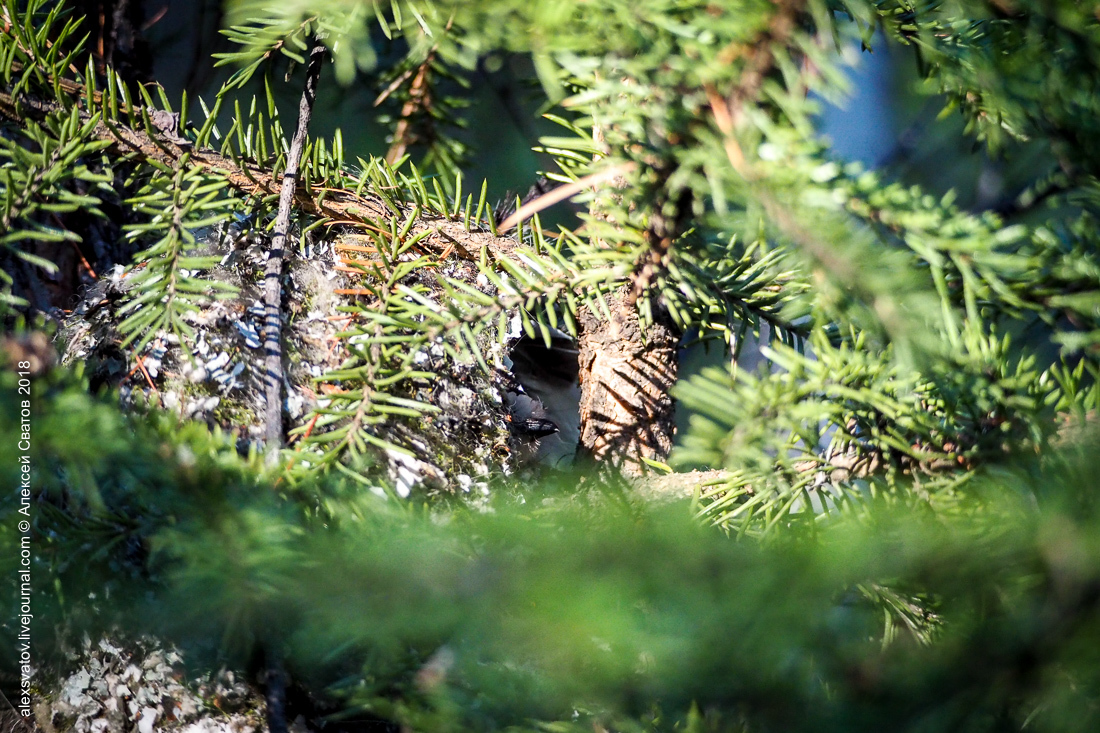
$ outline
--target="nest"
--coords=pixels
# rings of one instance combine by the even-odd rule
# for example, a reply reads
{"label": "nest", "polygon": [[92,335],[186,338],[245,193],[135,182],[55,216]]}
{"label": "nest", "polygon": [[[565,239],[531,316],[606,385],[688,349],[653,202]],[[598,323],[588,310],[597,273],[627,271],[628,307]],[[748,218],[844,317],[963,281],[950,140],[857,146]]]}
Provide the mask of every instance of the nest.
{"label": "nest", "polygon": [[[124,319],[131,284],[126,270],[119,265],[86,290],[76,307],[63,316],[59,335],[63,362],[82,362],[94,389],[117,389],[123,406],[165,409],[185,420],[201,421],[234,437],[241,452],[262,448],[265,425],[262,281],[266,255],[265,239],[242,222],[205,231],[195,255],[219,257],[219,264],[203,276],[234,286],[234,297],[208,300],[186,317],[191,334],[157,333],[139,350],[128,345],[118,326]],[[523,375],[512,374],[511,348],[522,342],[518,331],[502,344],[486,337],[481,345],[491,368],[488,372],[472,361],[458,360],[439,342],[424,346],[412,357],[418,369],[435,374],[435,379],[413,378],[400,385],[401,396],[438,408],[422,419],[395,419],[373,429],[378,438],[406,449],[377,451],[375,471],[382,490],[393,490],[403,498],[417,492],[486,497],[494,476],[513,474],[539,460],[560,467],[571,458],[576,440],[570,432],[563,441],[557,424],[568,424],[561,416],[532,432],[529,428],[533,402],[539,412],[544,394],[523,389]],[[300,255],[289,259],[283,277],[285,426],[313,428],[315,409],[324,408],[341,385],[325,375],[347,363],[354,339],[347,336],[350,317],[345,307],[365,298],[361,270],[347,265],[353,234],[331,230],[328,239],[311,239]],[[451,256],[438,271],[450,281],[464,281],[488,292],[492,288],[469,258]],[[415,269],[407,279],[439,296],[445,297],[432,272]],[[530,349],[525,348],[515,361],[530,361]]]}

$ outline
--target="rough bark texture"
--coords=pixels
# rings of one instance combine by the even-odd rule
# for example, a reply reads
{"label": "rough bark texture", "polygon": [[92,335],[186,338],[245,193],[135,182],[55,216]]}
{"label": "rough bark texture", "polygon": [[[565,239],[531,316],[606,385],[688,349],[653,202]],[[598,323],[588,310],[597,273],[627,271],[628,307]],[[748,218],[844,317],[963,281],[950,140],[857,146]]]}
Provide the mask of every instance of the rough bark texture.
{"label": "rough bark texture", "polygon": [[625,290],[609,302],[613,318],[605,321],[588,312],[582,314],[580,324],[579,353],[581,452],[602,463],[610,463],[629,475],[639,475],[645,468],[642,458],[663,461],[671,450],[674,431],[674,404],[669,392],[677,377],[678,334],[667,323],[655,323],[643,334],[636,311]]}
{"label": "rough bark texture", "polygon": [[[644,458],[663,462],[671,451],[675,429],[674,404],[670,392],[677,379],[679,334],[662,310],[654,303],[655,322],[643,333],[636,308],[637,300],[649,286],[654,270],[640,261],[629,286],[623,288],[608,302],[611,318],[605,321],[585,309],[579,314],[578,329],[580,399],[580,439],[578,454],[618,468],[625,475],[634,477],[646,473]],[[590,206],[590,214],[615,225],[607,213],[611,200],[621,205],[621,195],[628,185],[624,174],[628,169],[619,166],[617,176],[595,188],[597,196]],[[646,233],[654,264],[663,266],[675,234],[657,207],[652,218],[662,231]],[[603,125],[593,125],[593,139],[598,149],[608,151]],[[653,245],[660,242],[660,253]]]}

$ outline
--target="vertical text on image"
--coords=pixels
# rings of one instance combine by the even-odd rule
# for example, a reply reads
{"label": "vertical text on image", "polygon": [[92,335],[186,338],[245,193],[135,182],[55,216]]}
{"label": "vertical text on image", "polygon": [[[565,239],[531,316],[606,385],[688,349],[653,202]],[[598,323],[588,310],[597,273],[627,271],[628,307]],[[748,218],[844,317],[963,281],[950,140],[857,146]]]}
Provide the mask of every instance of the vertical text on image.
{"label": "vertical text on image", "polygon": [[20,687],[15,706],[22,717],[32,717],[31,696],[31,679],[33,668],[31,662],[31,621],[33,617],[32,608],[31,561],[32,557],[30,520],[31,516],[31,399],[30,362],[22,361],[16,363],[18,378],[16,385],[18,395],[24,398],[19,401],[19,426],[17,444],[19,502],[17,527],[20,535],[18,564],[19,610],[17,617],[19,632],[15,643],[20,674]]}

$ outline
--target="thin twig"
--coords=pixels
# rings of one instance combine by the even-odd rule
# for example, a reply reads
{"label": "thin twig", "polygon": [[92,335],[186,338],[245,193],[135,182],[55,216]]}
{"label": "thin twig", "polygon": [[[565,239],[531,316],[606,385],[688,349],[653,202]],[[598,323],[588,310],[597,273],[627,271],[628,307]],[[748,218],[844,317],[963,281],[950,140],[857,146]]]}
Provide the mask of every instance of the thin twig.
{"label": "thin twig", "polygon": [[[399,77],[375,100],[374,107],[378,106],[414,74],[407,97],[401,109],[391,145],[385,157],[386,163],[393,165],[404,156],[409,146],[421,142],[430,143],[435,136],[435,126],[431,108],[433,103],[431,79],[431,71],[437,54],[438,44],[434,44],[422,62],[414,69],[410,69]],[[419,135],[412,129],[414,117],[419,110],[425,112],[424,118],[429,129],[428,135]],[[453,14],[445,26],[444,33],[449,32],[454,18]]]}
{"label": "thin twig", "polygon": [[556,188],[525,204],[510,216],[498,227],[498,231],[503,233],[535,214],[590,187],[595,187],[599,184],[626,174],[634,168],[635,164],[631,162],[626,162],[591,174],[568,184]]}
{"label": "thin twig", "polygon": [[149,372],[144,364],[144,356],[140,355],[136,356],[137,364],[135,368],[141,371],[152,392],[159,398],[160,394]]}
{"label": "thin twig", "polygon": [[284,379],[282,359],[282,276],[287,234],[290,224],[291,207],[294,202],[300,162],[305,144],[326,46],[316,40],[310,55],[304,90],[300,101],[298,125],[287,156],[287,165],[283,175],[277,215],[270,250],[265,269],[263,342],[265,355],[266,434],[269,462],[274,462],[283,443],[282,406],[282,387]]}
{"label": "thin twig", "polygon": [[[428,80],[428,76],[435,53],[433,49],[417,71],[409,91],[409,97],[402,106],[399,119],[394,132],[393,140],[385,158],[387,163],[392,166],[403,156],[410,145],[416,142],[418,138],[412,130],[412,118],[419,109],[429,110],[432,102],[430,85]],[[425,117],[430,120],[430,113]]]}

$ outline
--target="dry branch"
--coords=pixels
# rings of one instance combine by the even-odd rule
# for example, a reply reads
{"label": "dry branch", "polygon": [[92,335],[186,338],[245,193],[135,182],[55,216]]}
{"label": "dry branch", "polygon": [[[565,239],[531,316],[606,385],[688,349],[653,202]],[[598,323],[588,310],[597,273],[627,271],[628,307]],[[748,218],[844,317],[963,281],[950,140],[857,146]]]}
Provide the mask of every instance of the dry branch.
{"label": "dry branch", "polygon": [[265,355],[266,437],[269,460],[275,461],[283,442],[282,409],[282,385],[284,380],[282,358],[282,288],[281,281],[286,241],[297,183],[300,163],[306,139],[326,47],[318,40],[311,51],[304,88],[300,102],[297,129],[288,152],[286,169],[283,174],[277,214],[268,257],[265,267],[263,345]]}

